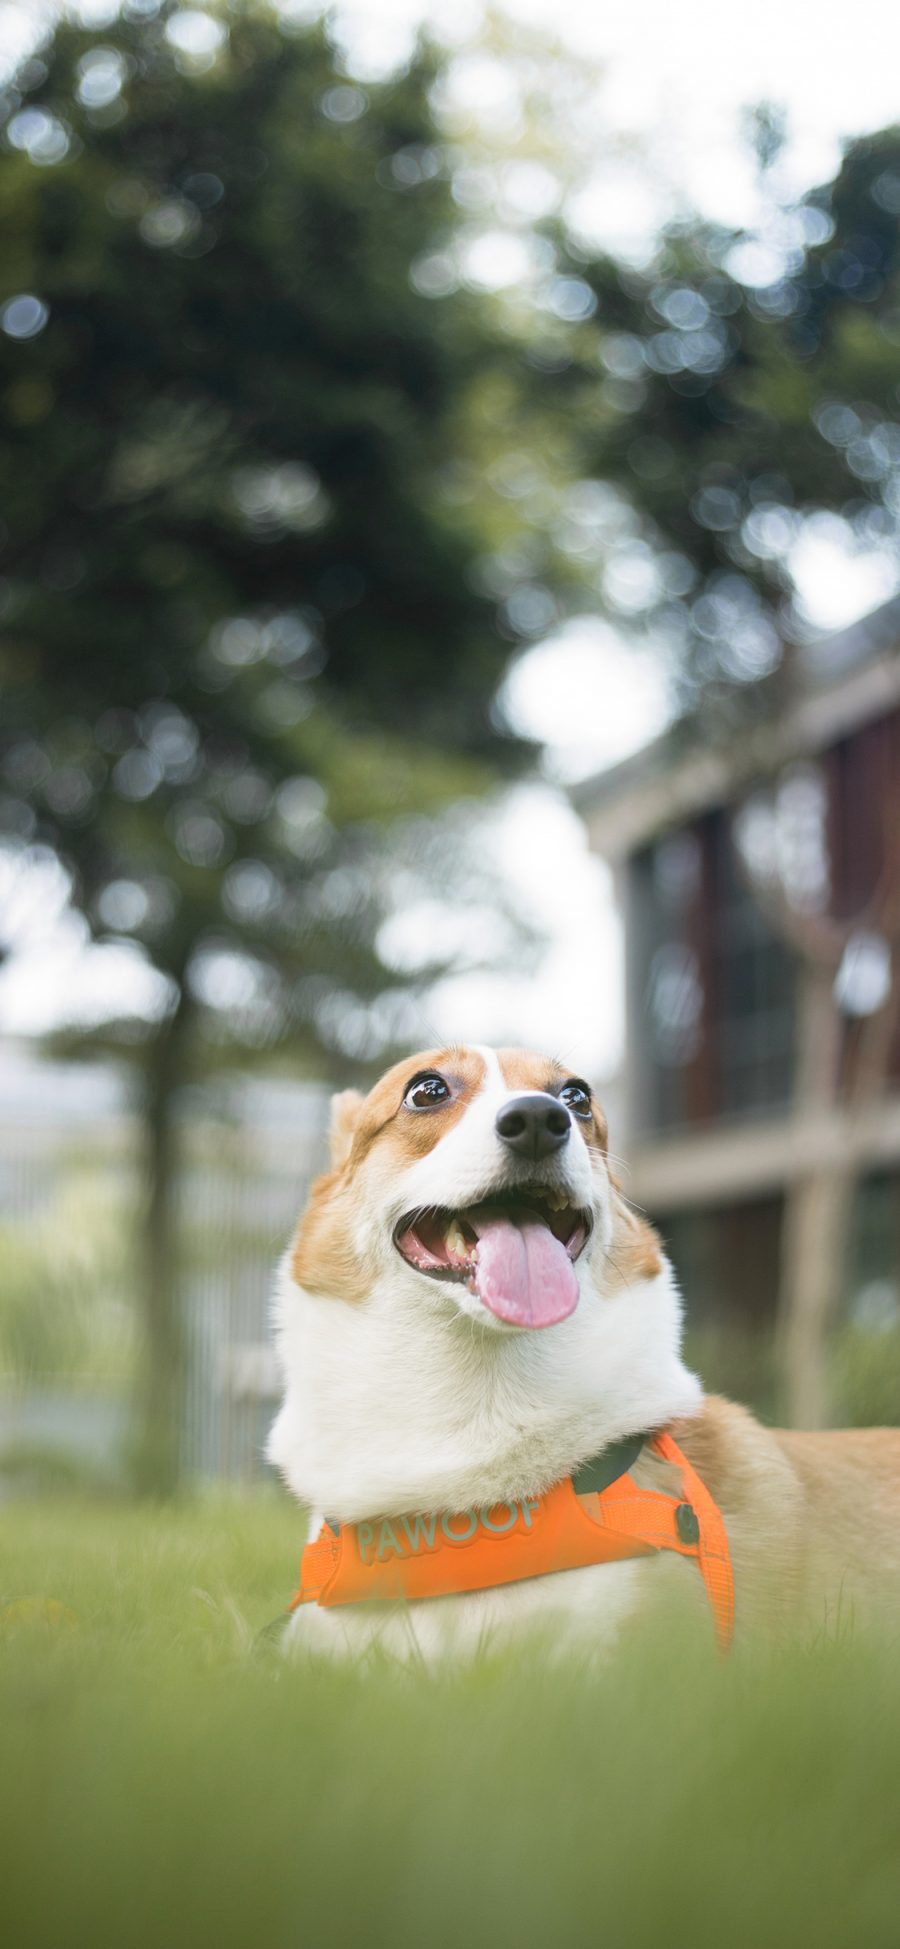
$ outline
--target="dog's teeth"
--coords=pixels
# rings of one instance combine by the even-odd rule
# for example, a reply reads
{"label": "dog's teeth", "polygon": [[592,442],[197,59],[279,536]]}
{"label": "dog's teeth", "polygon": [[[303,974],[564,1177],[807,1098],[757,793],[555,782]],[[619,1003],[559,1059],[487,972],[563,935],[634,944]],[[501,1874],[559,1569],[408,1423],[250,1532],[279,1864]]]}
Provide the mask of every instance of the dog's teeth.
{"label": "dog's teeth", "polygon": [[468,1247],[458,1223],[454,1220],[448,1227],[445,1233],[445,1242],[448,1252],[462,1258],[468,1257]]}

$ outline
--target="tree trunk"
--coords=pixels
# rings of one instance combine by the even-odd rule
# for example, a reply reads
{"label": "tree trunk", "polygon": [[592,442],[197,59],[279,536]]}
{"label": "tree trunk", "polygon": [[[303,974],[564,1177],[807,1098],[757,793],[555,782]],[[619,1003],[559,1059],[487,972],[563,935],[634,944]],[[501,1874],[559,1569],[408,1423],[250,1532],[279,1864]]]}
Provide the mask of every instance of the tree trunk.
{"label": "tree trunk", "polygon": [[[787,1417],[792,1426],[820,1427],[826,1415],[825,1345],[834,1292],[833,1245],[841,1253],[840,1228],[846,1224],[846,1196],[832,1180],[832,1174],[814,1169],[800,1172],[786,1187],[783,1217],[778,1305],[779,1370],[784,1377]],[[834,973],[831,965],[806,957],[798,968],[797,1055],[793,1110],[797,1145],[802,1146],[810,1130],[836,1107],[840,1053],[841,1019],[834,996]],[[831,1198],[836,1192],[838,1201],[832,1209]]]}
{"label": "tree trunk", "polygon": [[176,1005],[149,1046],[144,1075],[142,1110],[145,1145],[145,1192],[142,1217],[141,1260],[142,1341],[139,1372],[137,1428],[133,1470],[135,1489],[144,1496],[168,1497],[174,1494],[179,1482],[184,1360],[183,1334],[179,1290],[178,1241],[178,1132],[174,1114],[174,1094],[184,1078],[184,1051],[187,1038],[187,1007],[182,986]]}
{"label": "tree trunk", "polygon": [[848,1151],[845,1163],[806,1174],[787,1189],[783,1222],[780,1309],[781,1371],[785,1380],[787,1417],[791,1426],[810,1429],[827,1425],[829,1417],[827,1345],[829,1332],[838,1311],[849,1254],[849,1240],[860,1167]]}
{"label": "tree trunk", "polygon": [[900,999],[900,982],[896,975],[884,1006],[861,1023],[855,1064],[845,1093],[839,1084],[843,1019],[834,995],[833,971],[825,964],[808,961],[801,965],[799,988],[799,1040],[795,1108],[796,1142],[801,1145],[817,1135],[817,1123],[829,1118],[835,1135],[835,1154],[796,1177],[787,1187],[783,1220],[779,1300],[780,1368],[785,1380],[787,1419],[798,1428],[820,1428],[829,1422],[828,1335],[837,1316],[847,1281],[854,1207],[864,1167],[863,1120],[885,1092]]}

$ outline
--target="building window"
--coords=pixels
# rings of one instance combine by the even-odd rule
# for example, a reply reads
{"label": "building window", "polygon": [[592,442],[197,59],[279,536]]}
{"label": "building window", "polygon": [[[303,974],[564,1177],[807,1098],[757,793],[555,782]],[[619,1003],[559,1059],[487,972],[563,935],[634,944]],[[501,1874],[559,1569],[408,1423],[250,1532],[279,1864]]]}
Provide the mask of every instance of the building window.
{"label": "building window", "polygon": [[646,1134],[722,1118],[773,1111],[788,1100],[792,1083],[794,1035],[793,974],[790,953],[769,924],[739,852],[731,811],[721,810],[658,842],[633,861],[629,988],[632,1027],[631,1046],[636,1072],[635,1119]]}
{"label": "building window", "polygon": [[716,887],[713,938],[715,1005],[711,1028],[717,1051],[719,1113],[727,1116],[772,1110],[788,1102],[792,1085],[794,1038],[794,977],[790,951],[769,924],[740,859],[732,816],[724,812],[716,818]]}
{"label": "building window", "polygon": [[715,1110],[708,1087],[709,1017],[707,975],[701,937],[704,908],[707,846],[704,833],[691,828],[667,837],[638,857],[633,864],[631,923],[628,930],[631,1044],[635,1059],[635,1119],[645,1131],[665,1130],[703,1119]]}

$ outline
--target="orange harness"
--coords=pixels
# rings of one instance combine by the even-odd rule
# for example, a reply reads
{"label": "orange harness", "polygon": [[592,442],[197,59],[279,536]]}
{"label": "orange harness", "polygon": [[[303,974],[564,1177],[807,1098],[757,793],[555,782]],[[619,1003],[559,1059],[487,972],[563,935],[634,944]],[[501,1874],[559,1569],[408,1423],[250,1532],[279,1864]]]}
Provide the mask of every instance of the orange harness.
{"label": "orange harness", "polygon": [[[543,1497],[440,1515],[412,1515],[337,1526],[326,1523],[302,1553],[299,1588],[289,1608],[312,1602],[328,1607],[367,1602],[415,1600],[481,1590],[570,1569],[648,1555],[664,1549],[695,1560],[703,1578],[721,1649],[729,1648],[734,1618],[733,1576],[725,1525],[715,1501],[671,1436],[663,1432],[649,1438],[652,1452],[681,1470],[682,1497],[638,1487],[626,1469],[599,1491],[579,1487],[590,1475],[590,1468],[557,1483]],[[631,1460],[641,1443],[631,1444]]]}

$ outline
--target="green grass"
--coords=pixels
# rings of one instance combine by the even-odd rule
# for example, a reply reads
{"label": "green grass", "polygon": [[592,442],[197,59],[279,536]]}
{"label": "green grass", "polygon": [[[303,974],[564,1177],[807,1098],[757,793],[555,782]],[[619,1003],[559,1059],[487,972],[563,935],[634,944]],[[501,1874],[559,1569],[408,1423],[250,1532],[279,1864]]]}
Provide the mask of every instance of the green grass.
{"label": "green grass", "polygon": [[846,1636],[775,1652],[758,1649],[720,1663],[701,1645],[631,1635],[611,1664],[592,1675],[519,1650],[455,1677],[293,1666],[251,1643],[290,1593],[300,1537],[296,1512],[276,1499],[148,1512],[117,1503],[7,1503],[0,1511],[0,1938],[11,1947],[313,1949],[349,1944],[398,1949],[603,1944],[612,1949],[770,1949],[895,1949],[900,1928],[898,1817],[900,1666],[895,1645]]}

